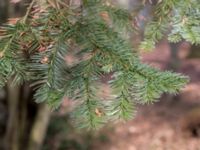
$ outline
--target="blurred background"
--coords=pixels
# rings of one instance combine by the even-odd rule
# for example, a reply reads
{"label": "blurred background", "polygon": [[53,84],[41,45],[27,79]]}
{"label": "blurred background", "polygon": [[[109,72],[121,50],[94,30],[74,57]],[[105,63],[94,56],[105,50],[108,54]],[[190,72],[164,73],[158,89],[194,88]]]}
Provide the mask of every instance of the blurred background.
{"label": "blurred background", "polygon": [[[164,70],[171,70],[182,73],[190,77],[190,82],[177,96],[164,94],[158,103],[152,105],[138,106],[138,110],[135,119],[125,123],[119,123],[114,125],[108,125],[99,131],[93,132],[79,131],[73,128],[68,114],[71,105],[67,99],[63,101],[61,108],[55,112],[50,112],[46,105],[33,103],[31,91],[26,84],[22,86],[13,88],[8,84],[5,88],[0,91],[0,150],[87,150],[200,150],[200,63],[200,45],[192,45],[184,41],[176,44],[169,43],[164,39],[157,44],[156,48],[153,52],[141,54],[143,61],[154,66]],[[25,13],[28,3],[32,0],[0,0],[0,24],[14,21]],[[139,0],[118,0],[114,2],[132,12],[142,2]],[[153,2],[149,0],[149,4],[139,13],[146,18],[151,17],[151,10],[153,6]],[[139,25],[143,26],[142,18]],[[37,140],[33,139],[37,136]],[[133,41],[136,41],[133,36]],[[106,87],[104,89],[106,93]],[[142,38],[142,30],[141,35]]]}

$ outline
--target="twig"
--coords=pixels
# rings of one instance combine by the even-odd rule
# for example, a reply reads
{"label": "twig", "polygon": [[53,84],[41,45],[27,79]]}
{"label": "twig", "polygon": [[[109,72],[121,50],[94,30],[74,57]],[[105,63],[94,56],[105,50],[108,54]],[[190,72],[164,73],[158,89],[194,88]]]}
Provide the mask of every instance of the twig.
{"label": "twig", "polygon": [[22,21],[24,22],[22,23],[26,23],[27,20],[33,6],[36,0],[32,0],[32,1],[27,9],[27,11]]}

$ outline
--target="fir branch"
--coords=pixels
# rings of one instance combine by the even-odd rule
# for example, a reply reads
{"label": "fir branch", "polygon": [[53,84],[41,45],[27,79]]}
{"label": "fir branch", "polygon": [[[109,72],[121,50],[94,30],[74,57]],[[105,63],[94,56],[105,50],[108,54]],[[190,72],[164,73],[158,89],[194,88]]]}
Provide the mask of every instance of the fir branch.
{"label": "fir branch", "polygon": [[[34,0],[30,5],[25,16],[15,25],[5,27],[0,42],[1,55],[0,62],[0,85],[3,86],[8,79],[13,78],[13,83],[31,80],[36,89],[35,98],[37,102],[45,102],[55,109],[59,107],[62,101],[65,96],[76,101],[77,107],[72,111],[73,117],[79,127],[94,128],[99,128],[107,122],[119,119],[130,119],[134,116],[135,110],[135,103],[151,103],[156,101],[163,93],[167,92],[175,94],[188,82],[188,78],[179,74],[166,71],[164,72],[144,64],[140,59],[137,50],[133,49],[130,39],[124,36],[124,32],[128,31],[132,24],[132,16],[126,11],[109,5],[105,5],[103,1],[97,0],[87,0],[80,6],[73,8],[70,6],[66,6],[60,1],[53,3],[47,3],[43,11],[38,11],[30,17],[32,8],[36,3]],[[198,29],[199,23],[199,7],[193,11],[189,8],[183,11],[186,3],[180,5],[180,2],[176,0],[162,1],[156,6],[155,17],[146,27],[144,45],[150,47],[154,46],[162,37],[168,27],[168,22],[173,21],[172,26],[171,39],[178,41],[183,38],[194,43],[199,43]],[[98,84],[105,73],[113,74],[112,78],[109,84],[111,88],[111,95],[106,101],[102,101],[102,98],[98,96]],[[71,56],[77,57],[76,63],[69,64],[66,59]],[[188,18],[189,22],[182,22],[183,15]],[[177,12],[173,11],[176,5],[178,7]],[[120,31],[121,27],[126,30]],[[171,18],[173,12],[175,15]],[[194,0],[197,6],[196,0]]]}

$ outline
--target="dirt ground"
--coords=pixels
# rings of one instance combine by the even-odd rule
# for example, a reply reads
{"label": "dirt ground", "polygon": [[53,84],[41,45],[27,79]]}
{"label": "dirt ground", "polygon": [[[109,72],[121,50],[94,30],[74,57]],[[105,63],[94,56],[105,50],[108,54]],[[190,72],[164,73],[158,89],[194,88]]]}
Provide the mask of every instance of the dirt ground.
{"label": "dirt ground", "polygon": [[200,138],[192,135],[188,135],[186,131],[181,129],[182,123],[181,121],[185,114],[189,111],[197,106],[197,104],[188,102],[183,102],[179,100],[172,104],[165,101],[160,102],[152,106],[146,106],[138,108],[138,113],[135,119],[127,123],[122,123],[117,125],[112,132],[108,133],[109,142],[102,144],[98,144],[94,146],[93,150],[200,150]]}

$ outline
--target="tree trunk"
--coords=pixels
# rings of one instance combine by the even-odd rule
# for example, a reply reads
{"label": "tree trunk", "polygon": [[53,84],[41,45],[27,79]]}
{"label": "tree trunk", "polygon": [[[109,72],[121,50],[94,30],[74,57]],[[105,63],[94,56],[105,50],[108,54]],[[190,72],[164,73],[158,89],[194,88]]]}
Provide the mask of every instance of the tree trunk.
{"label": "tree trunk", "polygon": [[4,22],[5,22],[8,17],[9,7],[9,1],[7,0],[0,0],[0,24]]}
{"label": "tree trunk", "polygon": [[18,123],[19,112],[18,108],[19,104],[19,98],[20,90],[19,86],[12,87],[10,81],[7,86],[8,98],[8,108],[9,116],[7,124],[7,128],[5,138],[5,149],[8,150],[19,150],[19,129],[19,121]]}
{"label": "tree trunk", "polygon": [[40,104],[38,110],[37,115],[30,134],[29,145],[27,149],[28,150],[40,150],[44,140],[50,117],[50,111],[49,107],[45,104]]}
{"label": "tree trunk", "polygon": [[181,43],[170,43],[170,49],[171,55],[171,59],[168,65],[168,68],[173,70],[176,71],[180,66],[180,60],[178,56],[178,52],[180,44]]}

